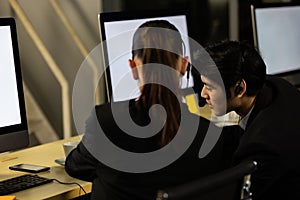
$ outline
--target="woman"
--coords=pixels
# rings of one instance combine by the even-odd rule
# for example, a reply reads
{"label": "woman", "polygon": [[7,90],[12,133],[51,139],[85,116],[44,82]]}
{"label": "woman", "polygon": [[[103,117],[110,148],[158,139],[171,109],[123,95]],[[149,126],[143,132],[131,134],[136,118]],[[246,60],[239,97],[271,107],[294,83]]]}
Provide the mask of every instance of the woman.
{"label": "woman", "polygon": [[[87,181],[93,182],[92,199],[111,200],[120,199],[124,200],[129,199],[154,199],[158,190],[191,181],[203,176],[219,171],[225,167],[224,160],[228,160],[227,153],[232,154],[228,149],[224,149],[224,139],[222,135],[208,156],[200,159],[198,153],[209,126],[211,128],[209,121],[189,113],[187,107],[183,102],[180,92],[180,78],[185,72],[188,65],[188,58],[183,56],[184,46],[180,33],[174,25],[165,20],[156,20],[143,23],[135,33],[133,39],[132,58],[129,62],[134,79],[138,80],[140,92],[140,97],[127,102],[113,103],[96,106],[87,122],[85,134],[82,141],[75,150],[70,153],[66,161],[66,171],[72,176]],[[118,157],[116,151],[107,152],[101,148],[105,145],[102,139],[96,139],[103,132],[110,142],[133,155],[142,155],[142,161],[136,162],[132,161],[130,156]],[[129,125],[130,131],[126,131],[127,119],[128,109],[131,119],[138,128],[133,125]],[[153,152],[159,152],[156,158],[148,157]],[[214,131],[220,131],[217,127],[213,126]],[[106,156],[110,161],[102,159]],[[126,123],[120,125],[124,120]],[[169,158],[174,156],[174,160]]]}

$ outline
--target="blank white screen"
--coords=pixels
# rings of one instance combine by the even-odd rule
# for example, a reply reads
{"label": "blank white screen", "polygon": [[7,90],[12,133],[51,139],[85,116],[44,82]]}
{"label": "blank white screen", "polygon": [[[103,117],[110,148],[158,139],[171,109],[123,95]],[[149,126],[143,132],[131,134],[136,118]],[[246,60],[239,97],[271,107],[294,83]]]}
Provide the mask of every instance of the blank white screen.
{"label": "blank white screen", "polygon": [[15,71],[15,67],[13,51],[11,36],[11,31],[9,26],[1,26],[0,29],[0,92],[1,96],[0,101],[0,127],[10,126],[11,125],[20,124],[21,122],[20,110],[19,103],[17,87],[17,83]]}
{"label": "blank white screen", "polygon": [[300,6],[290,7],[259,8],[255,8],[256,23],[256,27],[258,47],[261,54],[267,66],[267,74],[275,74],[287,72],[300,69],[300,47],[299,43],[300,39]]}

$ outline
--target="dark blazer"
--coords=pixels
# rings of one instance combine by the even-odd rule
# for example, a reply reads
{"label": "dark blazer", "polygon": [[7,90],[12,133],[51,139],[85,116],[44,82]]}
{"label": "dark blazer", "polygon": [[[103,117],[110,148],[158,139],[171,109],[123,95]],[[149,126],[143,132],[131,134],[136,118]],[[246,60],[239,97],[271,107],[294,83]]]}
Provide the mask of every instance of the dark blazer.
{"label": "dark blazer", "polygon": [[243,136],[241,140],[235,156],[237,162],[246,159],[255,159],[258,163],[258,170],[252,174],[252,182],[251,189],[254,196],[253,200],[285,200],[300,199],[300,94],[298,90],[287,82],[279,78],[273,77],[268,77],[266,83],[258,95],[252,112],[250,116]]}
{"label": "dark blazer", "polygon": [[[189,113],[186,117],[192,122],[195,119],[200,120],[197,129],[196,136],[187,150],[176,161],[165,167],[154,171],[139,173],[126,172],[114,169],[99,161],[97,151],[106,154],[99,149],[95,150],[94,146],[102,146],[97,142],[92,142],[94,136],[98,134],[93,127],[97,124],[100,124],[102,129],[111,142],[115,144],[121,148],[131,152],[141,153],[154,151],[160,148],[157,142],[159,133],[151,137],[145,138],[139,138],[131,136],[122,131],[113,118],[110,104],[105,104],[95,107],[96,115],[92,113],[86,124],[86,132],[82,141],[75,150],[70,153],[66,160],[66,164],[65,168],[68,174],[74,177],[84,180],[89,181],[93,183],[92,194],[92,199],[111,200],[131,200],[135,199],[142,200],[154,200],[158,190],[191,181],[203,176],[214,173],[227,167],[232,160],[232,156],[237,143],[232,134],[227,133],[225,129],[211,152],[205,157],[201,159],[198,156],[199,150],[201,146],[210,122],[203,118]],[[118,112],[122,112],[123,108],[128,109],[129,102],[129,110],[132,120],[140,126],[146,126],[149,122],[149,118],[148,111],[144,109],[141,105],[136,106],[134,101],[117,103]],[[188,112],[186,107],[183,106],[183,112]],[[189,134],[189,132],[180,132],[177,134]],[[219,130],[219,128],[212,126],[215,130]],[[126,156],[123,160],[127,160]]]}

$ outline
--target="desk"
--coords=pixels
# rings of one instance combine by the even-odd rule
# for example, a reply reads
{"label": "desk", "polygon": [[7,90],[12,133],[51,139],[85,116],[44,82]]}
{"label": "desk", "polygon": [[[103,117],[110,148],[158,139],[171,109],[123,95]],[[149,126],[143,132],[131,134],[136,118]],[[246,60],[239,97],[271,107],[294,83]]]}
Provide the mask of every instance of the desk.
{"label": "desk", "polygon": [[[76,136],[71,138],[57,141],[13,152],[2,155],[0,155],[0,180],[6,179],[25,174],[25,172],[20,172],[7,169],[9,166],[21,163],[49,166],[51,171],[38,173],[39,176],[58,179],[59,181],[66,182],[76,182],[84,188],[86,192],[91,192],[91,183],[83,181],[70,177],[65,171],[64,167],[54,162],[55,159],[64,157],[64,153],[62,145],[64,142],[71,141],[80,141],[80,136]],[[50,199],[52,200],[57,199],[68,199],[76,197],[85,193],[76,185],[63,185],[58,183],[54,181],[55,182],[50,183],[40,186],[15,193],[11,194],[16,196],[18,200],[27,200]]]}

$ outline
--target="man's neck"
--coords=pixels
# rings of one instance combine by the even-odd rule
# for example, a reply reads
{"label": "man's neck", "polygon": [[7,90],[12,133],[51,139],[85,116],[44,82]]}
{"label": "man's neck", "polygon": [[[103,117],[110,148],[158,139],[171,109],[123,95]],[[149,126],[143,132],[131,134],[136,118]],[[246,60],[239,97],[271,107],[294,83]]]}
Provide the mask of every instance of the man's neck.
{"label": "man's neck", "polygon": [[246,116],[254,105],[256,97],[257,96],[252,96],[248,97],[248,96],[244,98],[242,103],[238,111],[236,111],[241,117],[242,118]]}

